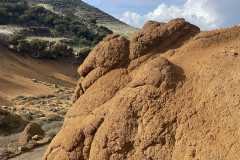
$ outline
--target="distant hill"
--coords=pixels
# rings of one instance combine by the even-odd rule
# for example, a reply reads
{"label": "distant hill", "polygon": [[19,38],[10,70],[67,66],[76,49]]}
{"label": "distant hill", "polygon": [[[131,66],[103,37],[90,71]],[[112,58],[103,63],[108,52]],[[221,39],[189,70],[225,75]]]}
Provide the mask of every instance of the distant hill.
{"label": "distant hill", "polygon": [[[56,12],[52,12],[54,7],[52,7],[46,4],[36,5],[30,6],[26,1],[14,0],[8,0],[0,3],[0,43],[8,46],[18,52],[27,52],[33,54],[34,57],[39,58],[47,57],[48,58],[56,58],[59,54],[63,55],[72,56],[77,55],[80,50],[84,49],[84,47],[93,48],[97,44],[105,37],[114,32],[107,28],[96,24],[96,20],[88,18],[81,18],[61,9],[60,11],[69,14],[57,14]],[[53,52],[54,48],[58,50]]]}
{"label": "distant hill", "polygon": [[96,20],[97,24],[97,25],[106,27],[112,30],[114,33],[119,34],[126,36],[130,36],[133,33],[139,30],[139,29],[130,26],[121,21],[106,13],[97,8],[94,7],[80,0],[28,0],[26,1],[30,4],[28,5],[39,5],[43,6],[48,9],[52,10],[57,13],[62,14],[73,14],[82,18],[86,18],[94,20]]}

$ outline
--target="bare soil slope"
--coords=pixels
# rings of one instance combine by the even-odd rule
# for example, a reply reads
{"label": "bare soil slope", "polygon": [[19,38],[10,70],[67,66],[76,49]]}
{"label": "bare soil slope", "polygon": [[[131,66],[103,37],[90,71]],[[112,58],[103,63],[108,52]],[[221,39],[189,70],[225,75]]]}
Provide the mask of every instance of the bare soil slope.
{"label": "bare soil slope", "polygon": [[50,87],[39,83],[34,83],[31,79],[36,79],[39,81],[55,84],[67,86],[72,86],[76,84],[77,80],[76,74],[77,74],[76,70],[76,66],[74,64],[74,60],[68,59],[60,59],[56,61],[52,60],[40,59],[35,59],[30,56],[26,54],[20,55],[11,51],[5,47],[0,46],[0,105],[7,105],[12,103],[12,99],[20,95],[25,96],[30,96],[44,94],[50,94],[55,91]]}
{"label": "bare soil slope", "polygon": [[207,32],[200,32],[199,28],[181,19],[176,19],[166,23],[148,22],[141,31],[131,36],[129,40],[117,35],[110,35],[96,46],[78,70],[80,76],[74,98],[76,102],[66,115],[63,128],[53,140],[45,154],[43,159],[54,160],[64,159],[69,160],[77,159],[104,160],[131,160],[142,159],[146,160],[169,159],[199,159],[203,160],[216,159],[240,160],[240,92],[239,88],[240,84],[240,58],[236,54],[240,49],[240,27],[235,27]]}

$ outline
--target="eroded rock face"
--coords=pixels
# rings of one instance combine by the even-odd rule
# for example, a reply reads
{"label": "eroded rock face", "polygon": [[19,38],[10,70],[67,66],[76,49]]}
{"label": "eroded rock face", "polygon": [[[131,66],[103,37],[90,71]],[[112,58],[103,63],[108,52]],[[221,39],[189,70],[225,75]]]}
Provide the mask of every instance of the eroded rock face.
{"label": "eroded rock face", "polygon": [[[141,31],[133,35],[127,40],[120,36],[116,35],[109,36],[97,45],[80,67],[78,71],[81,76],[74,96],[75,104],[68,112],[65,118],[64,126],[52,142],[45,154],[44,159],[54,160],[65,159],[115,160],[156,159],[193,159],[197,157],[201,159],[215,159],[229,157],[223,146],[221,149],[215,149],[214,153],[209,151],[222,145],[220,142],[216,142],[211,146],[206,137],[202,137],[197,133],[204,132],[200,130],[202,124],[207,135],[213,127],[213,131],[220,132],[218,128],[214,128],[217,120],[209,120],[207,115],[214,112],[206,109],[198,110],[192,106],[195,102],[198,106],[200,95],[193,101],[194,86],[188,81],[190,87],[180,91],[175,95],[176,90],[182,87],[186,78],[182,69],[161,56],[161,49],[167,50],[172,49],[185,42],[191,37],[199,32],[198,28],[181,19],[177,19],[166,23],[148,22]],[[227,152],[234,156],[237,147],[233,147],[232,151]],[[198,141],[199,138],[205,139],[202,142]],[[213,135],[211,143],[213,143],[215,137]],[[186,96],[180,98],[181,93]],[[197,115],[197,112],[206,114]],[[187,136],[184,135],[183,130],[185,130]],[[196,137],[191,137],[191,135],[196,135]],[[198,127],[193,126],[196,123]],[[198,149],[197,146],[203,146]],[[203,125],[207,123],[207,127]]]}
{"label": "eroded rock face", "polygon": [[111,70],[115,68],[120,67],[125,64],[130,60],[128,59],[129,53],[129,41],[122,37],[114,34],[107,37],[95,47],[85,60],[83,64],[79,67],[78,71],[81,77],[78,83],[78,84],[74,97],[73,101],[75,102],[92,84],[105,74]]}
{"label": "eroded rock face", "polygon": [[152,21],[147,22],[142,28],[143,29],[138,32],[134,33],[129,39],[131,43],[130,48],[130,56],[129,56],[131,60],[139,57],[146,54],[146,53],[151,54],[151,52],[156,52],[169,50],[171,48],[177,48],[180,46],[187,40],[191,37],[199,33],[199,28],[187,22],[183,19],[178,18],[180,19],[175,19],[170,21],[166,24],[167,23],[160,23]]}

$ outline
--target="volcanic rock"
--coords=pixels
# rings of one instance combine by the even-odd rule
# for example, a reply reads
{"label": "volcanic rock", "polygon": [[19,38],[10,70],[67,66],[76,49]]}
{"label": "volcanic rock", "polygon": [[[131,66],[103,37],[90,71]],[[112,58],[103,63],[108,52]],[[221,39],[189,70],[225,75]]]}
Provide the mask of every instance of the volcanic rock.
{"label": "volcanic rock", "polygon": [[[92,160],[119,160],[154,159],[239,159],[240,148],[239,115],[239,102],[240,92],[238,88],[240,76],[238,71],[240,67],[238,56],[234,59],[228,57],[212,59],[210,54],[221,50],[219,44],[230,45],[229,37],[235,42],[240,39],[237,35],[240,29],[236,28],[206,32],[200,32],[199,28],[187,22],[183,19],[176,19],[166,23],[148,22],[142,30],[131,36],[129,40],[117,35],[111,35],[107,37],[95,47],[78,70],[80,77],[74,96],[75,105],[66,113],[64,124],[61,130],[52,141],[43,159],[54,160],[64,159],[69,160],[87,159]],[[168,52],[174,50],[174,54],[170,56]],[[233,67],[230,73],[229,66]]]}

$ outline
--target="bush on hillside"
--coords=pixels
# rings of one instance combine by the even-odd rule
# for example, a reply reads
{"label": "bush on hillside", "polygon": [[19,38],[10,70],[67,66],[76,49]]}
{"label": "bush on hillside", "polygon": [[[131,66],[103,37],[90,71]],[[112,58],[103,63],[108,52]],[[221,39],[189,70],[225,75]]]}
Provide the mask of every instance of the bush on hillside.
{"label": "bush on hillside", "polygon": [[88,55],[92,50],[91,48],[87,47],[86,47],[81,50],[80,51],[78,54],[78,62],[83,62]]}
{"label": "bush on hillside", "polygon": [[[98,43],[106,36],[113,33],[112,31],[105,27],[100,27],[96,25],[96,20],[92,19],[80,19],[76,17],[68,15],[62,16],[56,14],[44,8],[39,6],[35,7],[28,6],[27,2],[21,1],[22,2],[16,1],[18,2],[12,1],[8,1],[0,2],[0,24],[11,24],[24,26],[36,28],[36,27],[40,27],[42,30],[49,31],[48,35],[51,34],[56,37],[62,36],[75,40],[74,44],[70,44],[73,46],[86,47],[84,46],[92,47]],[[14,45],[18,45],[17,41],[13,41]]]}
{"label": "bush on hillside", "polygon": [[70,49],[66,44],[58,43],[54,45],[53,45],[50,50],[51,50],[53,55],[58,56],[70,57],[74,55],[73,50],[70,46]]}
{"label": "bush on hillside", "polygon": [[9,43],[13,45],[18,45],[18,43],[20,40],[24,40],[25,38],[25,36],[21,34],[17,33],[18,34],[14,34],[11,38],[10,36]]}
{"label": "bush on hillside", "polygon": [[74,56],[74,52],[73,48],[68,46],[68,45],[60,43],[52,42],[47,41],[38,39],[34,39],[28,42],[22,34],[16,34],[9,39],[10,44],[11,44],[15,45],[18,52],[31,52],[35,58],[52,58],[54,59],[58,57],[59,56],[66,57],[70,57]]}
{"label": "bush on hillside", "polygon": [[80,39],[79,42],[79,46],[82,47],[92,47],[92,45],[91,41],[88,40],[84,38],[85,39]]}
{"label": "bush on hillside", "polygon": [[25,52],[30,52],[31,51],[31,47],[30,43],[26,40],[24,39],[22,39],[18,41],[18,43],[17,47],[20,51]]}
{"label": "bush on hillside", "polygon": [[47,46],[49,42],[44,40],[36,39],[32,39],[34,40],[30,41],[31,50],[36,51],[34,52],[40,51],[38,52],[43,52]]}

